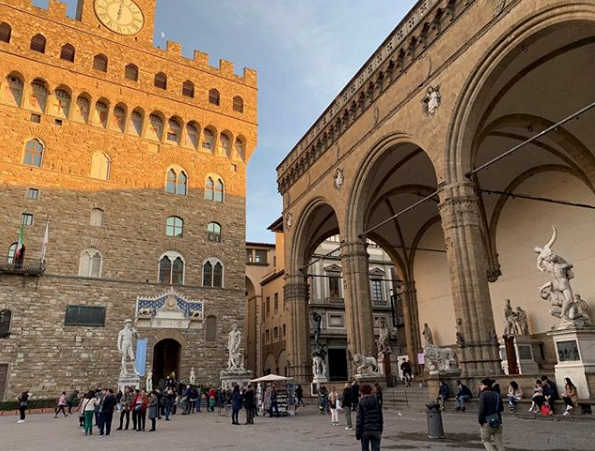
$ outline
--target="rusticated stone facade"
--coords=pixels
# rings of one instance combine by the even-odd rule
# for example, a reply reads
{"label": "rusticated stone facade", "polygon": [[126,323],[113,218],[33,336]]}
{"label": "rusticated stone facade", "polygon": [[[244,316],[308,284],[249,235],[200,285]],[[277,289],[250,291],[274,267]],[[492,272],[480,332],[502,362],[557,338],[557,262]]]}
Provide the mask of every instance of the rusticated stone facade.
{"label": "rusticated stone facade", "polygon": [[[26,0],[0,0],[0,255],[0,309],[11,312],[8,338],[0,338],[0,373],[7,368],[7,381],[0,386],[0,400],[11,399],[19,392],[28,388],[38,396],[52,396],[73,386],[81,390],[100,385],[115,386],[120,368],[116,339],[125,319],[136,317],[136,297],[151,298],[173,289],[185,298],[204,302],[204,316],[194,328],[139,329],[142,338],[148,338],[147,369],[157,375],[161,369],[152,367],[154,346],[162,340],[174,340],[181,346],[175,367],[178,378],[187,381],[192,366],[200,383],[216,384],[219,372],[226,364],[227,334],[234,322],[243,325],[245,280],[245,210],[246,166],[257,143],[257,97],[256,72],[246,68],[242,76],[235,75],[232,63],[221,61],[219,69],[208,65],[208,56],[198,51],[192,60],[182,57],[180,44],[169,42],[166,51],[153,47],[154,0],[136,0],[146,23],[136,35],[126,36],[108,30],[97,18],[93,0],[80,0],[77,19],[67,18],[65,5],[51,0],[47,11],[36,7]],[[32,225],[25,227],[25,263],[39,266],[46,223],[49,219],[49,241],[43,275],[22,275],[12,257],[23,214],[33,214]],[[65,326],[65,315],[68,305],[105,307],[105,327]],[[184,270],[159,270],[165,255],[182,260]],[[206,263],[221,269],[221,277],[208,272]],[[85,262],[85,250],[101,261]]]}

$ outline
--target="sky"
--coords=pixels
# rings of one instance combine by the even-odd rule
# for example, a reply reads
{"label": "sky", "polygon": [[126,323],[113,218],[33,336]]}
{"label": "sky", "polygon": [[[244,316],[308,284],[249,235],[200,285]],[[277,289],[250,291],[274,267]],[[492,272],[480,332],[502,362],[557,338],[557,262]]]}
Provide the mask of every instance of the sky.
{"label": "sky", "polygon": [[[247,209],[247,240],[259,242],[274,242],[274,235],[266,229],[282,214],[282,197],[277,193],[276,169],[278,165],[376,49],[414,5],[415,0],[157,0],[156,27],[156,45],[164,48],[167,39],[181,43],[185,55],[191,57],[195,49],[208,53],[211,65],[218,66],[219,59],[232,60],[239,75],[246,66],[258,71],[259,99],[259,144],[248,166]],[[77,0],[65,0],[69,7],[69,15],[74,16]],[[33,0],[36,5],[47,7],[47,0]]]}

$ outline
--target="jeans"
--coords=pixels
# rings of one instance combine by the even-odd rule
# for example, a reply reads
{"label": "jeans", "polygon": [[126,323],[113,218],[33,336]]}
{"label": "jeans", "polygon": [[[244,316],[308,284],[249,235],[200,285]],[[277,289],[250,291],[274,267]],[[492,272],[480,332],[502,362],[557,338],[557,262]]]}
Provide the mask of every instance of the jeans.
{"label": "jeans", "polygon": [[508,401],[509,407],[511,411],[515,411],[516,407],[516,403],[518,402],[518,398],[512,395],[508,395]]}
{"label": "jeans", "polygon": [[133,430],[137,430],[138,413],[136,410],[132,410],[132,416]]}
{"label": "jeans", "polygon": [[20,406],[19,408],[20,416],[20,420],[24,421],[25,419],[25,415],[27,408],[27,406]]}
{"label": "jeans", "polygon": [[362,451],[380,451],[381,436],[381,432],[363,432],[361,440]]}
{"label": "jeans", "polygon": [[232,409],[232,424],[239,424],[239,410],[241,409]]}
{"label": "jeans", "polygon": [[273,401],[269,409],[269,416],[272,417],[273,415],[273,410],[275,410],[275,413],[278,418],[280,414],[279,413],[278,405],[277,401]]}
{"label": "jeans", "polygon": [[456,399],[456,407],[460,409],[465,409],[465,403],[470,399],[468,395],[463,395],[461,396],[457,396]]}
{"label": "jeans", "polygon": [[197,412],[201,412],[201,401],[203,401],[199,398],[196,402],[196,410]]}
{"label": "jeans", "polygon": [[350,406],[348,406],[344,408],[345,423],[346,427],[351,429],[352,427],[352,421],[351,410]]}
{"label": "jeans", "polygon": [[410,387],[411,386],[412,374],[410,373],[404,373],[404,376],[406,387]]}
{"label": "jeans", "polygon": [[59,405],[56,410],[55,414],[56,418],[58,416],[61,411],[66,418],[67,415],[65,408],[67,407],[63,405]]}
{"label": "jeans", "polygon": [[156,429],[156,418],[152,418],[151,420],[151,424],[152,426],[150,430],[151,431],[155,431]]}
{"label": "jeans", "polygon": [[254,424],[254,410],[251,408],[246,408],[246,416],[247,414],[246,424]]}
{"label": "jeans", "polygon": [[138,412],[137,419],[137,430],[140,431],[144,431],[145,430],[146,422],[146,410],[144,411]]}
{"label": "jeans", "polygon": [[169,421],[171,413],[171,405],[167,404],[164,407],[164,413],[166,421]]}
{"label": "jeans", "polygon": [[126,421],[125,429],[128,430],[130,421],[130,411],[128,410],[122,410],[120,414],[120,420],[119,429],[122,429],[123,427],[123,421],[125,417]]}
{"label": "jeans", "polygon": [[506,451],[503,443],[503,427],[501,426],[497,428],[492,428],[488,425],[484,424],[481,428],[480,432],[481,440],[484,446],[487,451]]}
{"label": "jeans", "polygon": [[111,428],[113,419],[113,412],[105,412],[100,414],[100,423],[101,421],[100,430],[100,435],[104,435],[104,431],[105,431],[105,435],[109,436],[111,432]]}

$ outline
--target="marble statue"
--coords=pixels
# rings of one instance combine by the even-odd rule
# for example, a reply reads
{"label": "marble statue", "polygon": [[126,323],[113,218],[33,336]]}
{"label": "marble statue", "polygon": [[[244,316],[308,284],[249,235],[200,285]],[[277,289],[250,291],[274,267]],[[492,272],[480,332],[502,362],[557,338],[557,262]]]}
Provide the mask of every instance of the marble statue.
{"label": "marble statue", "polygon": [[354,354],[354,361],[357,367],[355,372],[359,375],[364,376],[373,376],[379,374],[379,367],[376,358],[372,357],[367,357],[360,354]]}
{"label": "marble statue", "polygon": [[528,319],[527,314],[520,306],[516,308],[515,319],[515,331],[518,336],[526,337],[530,337],[528,325]]}
{"label": "marble statue", "polygon": [[314,327],[314,341],[316,344],[320,344],[320,340],[322,317],[319,313],[315,312],[312,312],[312,318],[314,322],[315,326]]}
{"label": "marble statue", "polygon": [[435,114],[435,113],[441,105],[442,101],[440,90],[440,85],[435,87],[429,87],[426,92],[426,96],[422,99],[423,113],[426,116],[430,116]]}
{"label": "marble statue", "polygon": [[586,325],[592,326],[593,324],[591,317],[591,310],[588,302],[583,299],[580,294],[575,294],[575,301],[578,311],[582,316],[586,322]]}
{"label": "marble statue", "polygon": [[126,319],[124,328],[119,332],[118,336],[117,345],[121,355],[121,377],[125,377],[130,375],[129,368],[128,370],[127,361],[132,362],[132,366],[134,369],[133,375],[138,376],[135,367],[135,354],[133,346],[133,339],[138,336],[138,332],[132,326],[132,320]]}
{"label": "marble statue", "polygon": [[435,374],[453,372],[459,372],[458,360],[455,352],[449,348],[441,348],[435,345],[428,345],[425,349],[425,360],[431,374]]}
{"label": "marble statue", "polygon": [[146,389],[147,393],[151,393],[153,390],[153,380],[152,373],[150,370],[147,374],[146,379]]}
{"label": "marble statue", "polygon": [[243,365],[241,352],[240,347],[242,338],[241,333],[238,329],[237,324],[233,324],[232,329],[228,335],[228,349],[229,355],[228,366],[227,371],[231,371],[243,369]]}
{"label": "marble statue", "polygon": [[327,371],[326,364],[325,360],[319,356],[313,356],[313,375],[315,380],[320,379],[325,379]]}
{"label": "marble statue", "polygon": [[433,336],[432,332],[427,323],[424,324],[424,329],[422,333],[423,337],[424,337],[425,345],[426,347],[434,344]]}
{"label": "marble statue", "polygon": [[190,373],[189,379],[190,385],[196,385],[196,375],[194,367],[192,367]]}
{"label": "marble statue", "polygon": [[515,313],[511,305],[511,300],[507,299],[505,304],[504,311],[504,336],[512,336],[516,335],[515,321]]}
{"label": "marble statue", "polygon": [[381,318],[380,323],[380,328],[379,337],[377,343],[378,355],[385,354],[391,354],[392,352],[390,346],[390,342],[391,334],[389,329],[384,318]]}

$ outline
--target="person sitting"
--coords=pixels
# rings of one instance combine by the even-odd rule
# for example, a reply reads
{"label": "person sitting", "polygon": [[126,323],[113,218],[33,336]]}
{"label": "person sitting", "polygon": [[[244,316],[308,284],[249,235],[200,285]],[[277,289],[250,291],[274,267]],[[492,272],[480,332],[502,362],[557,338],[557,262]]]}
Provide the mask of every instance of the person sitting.
{"label": "person sitting", "polygon": [[508,400],[509,408],[510,412],[516,412],[516,403],[523,398],[523,394],[522,390],[519,386],[517,382],[511,381],[508,391]]}
{"label": "person sitting", "polygon": [[541,379],[543,386],[543,393],[545,398],[545,402],[547,403],[550,408],[552,415],[554,412],[554,401],[560,398],[559,396],[556,384],[548,379],[548,377],[544,375]]}
{"label": "person sitting", "polygon": [[463,384],[460,380],[457,380],[457,388],[458,390],[455,398],[456,402],[456,406],[455,410],[465,412],[466,408],[465,406],[466,402],[472,398],[472,393],[468,387]]}
{"label": "person sitting", "polygon": [[532,404],[528,412],[538,413],[545,402],[544,390],[543,389],[543,384],[541,380],[537,380],[533,389]]}
{"label": "person sitting", "polygon": [[563,415],[566,416],[570,415],[570,411],[575,407],[577,407],[579,402],[579,398],[576,386],[572,382],[570,378],[565,378],[565,390],[562,396],[564,403],[565,401],[566,409]]}
{"label": "person sitting", "polygon": [[440,380],[439,393],[437,400],[440,405],[441,410],[445,410],[445,402],[450,396],[450,389],[445,380],[441,381]]}

